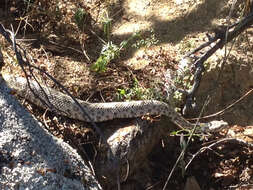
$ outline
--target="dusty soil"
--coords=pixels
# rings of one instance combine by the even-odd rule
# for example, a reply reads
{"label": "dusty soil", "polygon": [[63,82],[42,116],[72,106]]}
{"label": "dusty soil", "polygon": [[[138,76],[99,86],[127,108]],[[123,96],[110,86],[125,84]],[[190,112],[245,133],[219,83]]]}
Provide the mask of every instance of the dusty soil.
{"label": "dusty soil", "polygon": [[[12,24],[17,32],[18,41],[29,52],[35,64],[52,75],[71,91],[75,96],[91,102],[112,101],[131,99],[153,98],[167,101],[165,87],[167,70],[176,69],[179,61],[185,53],[193,49],[207,40],[207,35],[217,25],[226,23],[232,1],[219,0],[205,1],[178,0],[164,1],[145,0],[137,1],[132,0],[118,1],[73,1],[41,2],[35,1],[29,5],[22,0],[0,5],[0,19],[7,29]],[[224,143],[197,156],[190,165],[187,171],[182,175],[183,170],[178,166],[168,184],[167,189],[197,189],[197,185],[202,189],[251,189],[253,168],[251,148],[236,144]],[[243,96],[253,85],[252,65],[253,59],[252,48],[253,30],[249,29],[247,33],[243,33],[234,44],[230,43],[226,49],[233,47],[221,73],[221,67],[225,50],[220,50],[206,62],[207,69],[197,96],[197,116],[209,94],[210,101],[204,111],[204,115],[213,114],[225,108]],[[243,139],[248,142],[252,142],[253,109],[252,94],[223,114],[209,119],[223,119],[230,123],[230,129],[223,131],[215,137],[203,139],[194,138],[181,164],[187,163],[193,155],[202,147],[225,136]],[[67,141],[84,155],[85,150],[90,155],[94,150],[93,142],[95,138],[88,125],[53,115],[48,113],[44,116],[43,111],[25,102],[29,110],[44,122],[45,122],[51,132]],[[162,189],[169,174],[180,152],[179,137],[168,134],[161,142],[150,156],[146,181],[144,185],[145,189]],[[146,45],[140,48],[128,47],[122,51],[119,58],[115,59],[109,63],[106,72],[100,74],[90,70],[90,66],[96,61],[100,54],[103,44],[98,36],[104,39],[101,24],[106,9],[112,21],[111,39],[116,45],[127,39],[136,32],[141,31],[141,39],[145,39]],[[6,66],[2,71],[18,75],[23,75],[13,56],[13,51],[1,36],[0,40]],[[84,8],[90,15],[84,30],[80,31],[74,21],[74,14],[78,8]],[[231,22],[235,21],[243,11],[243,3],[239,0],[230,18]],[[139,93],[132,94],[130,98],[119,94],[119,89],[125,89],[129,91],[135,87],[137,78]],[[54,87],[53,83],[34,71],[44,81]],[[188,188],[189,181],[196,186]],[[148,41],[154,44],[147,46]],[[221,74],[221,78],[217,78]]]}

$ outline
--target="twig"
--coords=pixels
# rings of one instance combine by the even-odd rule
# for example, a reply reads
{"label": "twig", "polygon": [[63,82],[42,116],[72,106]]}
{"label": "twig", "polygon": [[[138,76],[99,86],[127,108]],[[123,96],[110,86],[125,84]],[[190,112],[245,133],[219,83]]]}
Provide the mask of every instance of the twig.
{"label": "twig", "polygon": [[[187,93],[186,103],[184,108],[183,111],[183,115],[186,115],[191,108],[192,102],[197,91],[199,87],[202,76],[203,70],[204,72],[204,67],[203,65],[206,60],[211,56],[219,49],[223,48],[227,43],[231,41],[246,29],[252,25],[253,23],[253,12],[244,18],[239,22],[227,27],[226,26],[224,30],[219,30],[219,31],[215,33],[215,37],[208,42],[202,45],[191,52],[191,53],[187,54],[189,56],[193,53],[195,53],[208,45],[216,41],[217,41],[217,43],[205,53],[205,54],[195,61],[194,66],[195,64],[196,70],[194,76],[194,83],[192,87]],[[231,31],[228,29],[233,29],[231,28],[235,28]]]}
{"label": "twig", "polygon": [[231,138],[226,138],[219,140],[216,142],[211,144],[211,145],[203,147],[197,152],[193,155],[191,159],[187,164],[185,167],[185,170],[187,170],[192,161],[200,154],[206,151],[207,150],[212,149],[214,147],[219,145],[223,143],[230,143],[237,144],[248,147],[253,149],[253,144],[251,143],[249,143],[241,139]]}
{"label": "twig", "polygon": [[[199,119],[195,124],[194,128],[192,129],[189,137],[186,143],[177,159],[168,177],[167,178],[165,183],[163,187],[163,190],[165,190],[170,179],[175,169],[179,162],[183,159],[187,148],[192,138],[199,123]],[[204,110],[205,106],[206,107],[208,100],[207,100],[202,108],[200,115],[201,116],[203,114]]]}
{"label": "twig", "polygon": [[233,103],[228,106],[225,108],[221,110],[220,111],[210,115],[201,117],[199,118],[192,118],[186,120],[192,121],[200,119],[205,119],[213,117],[224,114],[225,112],[237,104],[250,95],[253,91],[253,89],[252,89],[247,92],[241,97]]}
{"label": "twig", "polygon": [[44,112],[42,118],[43,116],[43,122],[45,126],[48,131],[50,130],[50,128],[47,123],[46,119],[46,115],[48,110],[47,108]]}

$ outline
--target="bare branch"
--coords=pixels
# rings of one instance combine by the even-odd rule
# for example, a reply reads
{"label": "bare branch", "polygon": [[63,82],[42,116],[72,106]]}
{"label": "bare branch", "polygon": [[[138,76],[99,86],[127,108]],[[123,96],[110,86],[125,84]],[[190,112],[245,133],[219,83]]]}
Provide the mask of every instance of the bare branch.
{"label": "bare branch", "polygon": [[204,71],[204,62],[211,56],[219,49],[223,48],[227,43],[231,41],[248,28],[253,24],[253,12],[247,16],[241,20],[241,21],[231,25],[232,26],[227,26],[219,27],[219,29],[215,30],[215,35],[213,38],[209,38],[209,41],[201,45],[197,48],[191,52],[186,55],[185,57],[192,55],[192,54],[197,52],[211,44],[216,42],[216,44],[208,50],[207,50],[205,54],[196,60],[194,63],[196,70],[194,76],[194,82],[192,87],[187,93],[186,103],[184,108],[183,111],[183,115],[186,115],[192,107],[192,102],[201,82],[202,74]]}

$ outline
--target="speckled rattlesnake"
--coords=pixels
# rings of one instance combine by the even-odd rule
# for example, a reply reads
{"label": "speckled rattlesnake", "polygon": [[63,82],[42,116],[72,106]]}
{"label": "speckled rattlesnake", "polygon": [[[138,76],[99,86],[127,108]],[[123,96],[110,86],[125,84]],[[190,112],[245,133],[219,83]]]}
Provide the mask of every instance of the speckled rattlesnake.
{"label": "speckled rattlesnake", "polygon": [[[94,122],[100,122],[110,120],[117,118],[133,118],[142,116],[147,114],[154,115],[166,115],[174,123],[181,128],[192,128],[194,124],[192,124],[187,121],[181,116],[171,107],[167,104],[159,101],[153,100],[122,102],[98,103],[90,103],[76,99],[80,104],[86,111]],[[89,119],[83,115],[80,109],[74,102],[70,97],[60,92],[48,87],[42,86],[46,95],[43,92],[35,81],[30,80],[30,85],[36,94],[41,98],[48,104],[52,103],[55,109],[54,111],[58,114],[66,116],[70,118],[76,119],[89,122]],[[18,95],[25,98],[38,106],[43,108],[47,108],[45,104],[40,101],[30,90],[27,84],[27,80],[22,77],[15,77],[11,75],[3,75],[4,79],[10,88],[15,91]],[[205,131],[215,131],[227,125],[227,123],[222,121],[214,121],[205,125]]]}

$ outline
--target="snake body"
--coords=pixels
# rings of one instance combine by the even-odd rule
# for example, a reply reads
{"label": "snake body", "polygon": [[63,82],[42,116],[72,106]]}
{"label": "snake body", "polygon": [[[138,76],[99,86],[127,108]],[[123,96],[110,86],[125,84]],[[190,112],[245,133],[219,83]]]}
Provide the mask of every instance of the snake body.
{"label": "snake body", "polygon": [[[146,100],[140,101],[120,102],[98,103],[91,103],[78,99],[76,99],[82,107],[89,115],[91,119],[95,122],[99,122],[116,119],[117,118],[131,118],[140,117],[147,114],[152,115],[164,115],[168,117],[172,122],[181,128],[192,128],[194,125],[187,121],[180,115],[175,111],[173,107],[163,102],[155,100]],[[39,84],[33,80],[29,80],[30,88],[29,87],[26,78],[22,77],[15,77],[11,75],[3,75],[4,79],[10,88],[14,91],[20,96],[28,100],[38,106],[46,109],[49,107],[52,111],[57,113],[57,114],[66,116],[70,118],[88,122],[90,122],[89,118],[87,117],[73,100],[72,98],[56,90]],[[42,98],[43,102],[40,100]]]}

